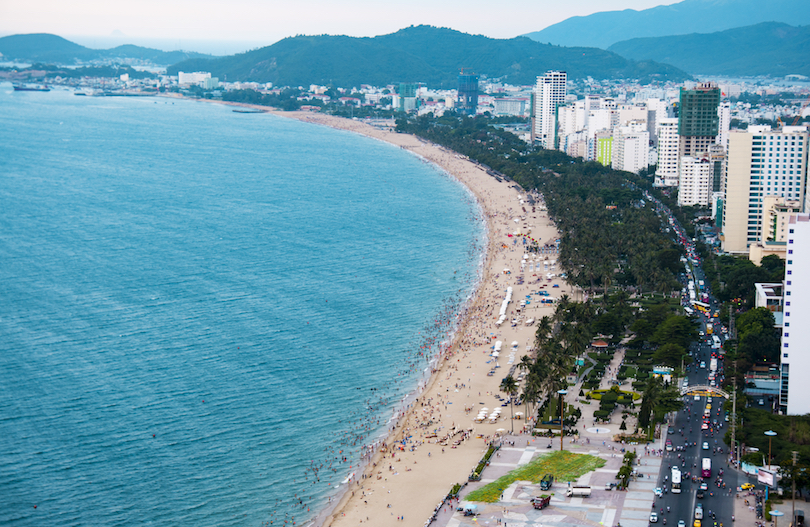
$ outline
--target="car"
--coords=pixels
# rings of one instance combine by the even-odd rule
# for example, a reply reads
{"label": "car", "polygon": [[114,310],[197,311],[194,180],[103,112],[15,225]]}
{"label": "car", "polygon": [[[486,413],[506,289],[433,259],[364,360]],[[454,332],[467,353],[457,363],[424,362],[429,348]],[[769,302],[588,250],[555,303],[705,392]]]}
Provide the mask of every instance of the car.
{"label": "car", "polygon": [[712,397],[708,396],[710,397],[707,397],[707,403],[711,403],[712,401]]}
{"label": "car", "polygon": [[649,520],[650,523],[657,523],[658,521],[658,516],[656,512],[651,512]]}
{"label": "car", "polygon": [[702,482],[700,485],[700,490],[704,491],[708,490],[708,485],[706,482]]}
{"label": "car", "polygon": [[703,499],[704,497],[704,492],[699,490],[696,494],[697,499]]}
{"label": "car", "polygon": [[744,483],[741,487],[742,490],[751,490],[755,488],[755,485],[751,483]]}
{"label": "car", "polygon": [[679,520],[677,526],[678,527],[685,527],[685,521],[683,520]]}
{"label": "car", "polygon": [[701,520],[697,519],[695,519],[693,525],[693,527],[701,527]]}
{"label": "car", "polygon": [[726,415],[724,417],[725,422],[728,422],[729,421],[729,417],[730,416]]}
{"label": "car", "polygon": [[710,427],[709,426],[708,424],[704,422],[701,426],[701,430],[706,430]]}
{"label": "car", "polygon": [[653,489],[654,493],[657,497],[662,497],[663,493],[662,489],[661,487],[657,487]]}
{"label": "car", "polygon": [[700,400],[700,396],[698,395],[694,395],[694,399],[695,401],[699,401]]}
{"label": "car", "polygon": [[706,368],[706,364],[705,361],[701,361],[700,365],[700,369],[701,368],[705,369]]}
{"label": "car", "polygon": [[709,448],[709,443],[705,441],[702,444],[702,449],[704,450],[708,450]]}

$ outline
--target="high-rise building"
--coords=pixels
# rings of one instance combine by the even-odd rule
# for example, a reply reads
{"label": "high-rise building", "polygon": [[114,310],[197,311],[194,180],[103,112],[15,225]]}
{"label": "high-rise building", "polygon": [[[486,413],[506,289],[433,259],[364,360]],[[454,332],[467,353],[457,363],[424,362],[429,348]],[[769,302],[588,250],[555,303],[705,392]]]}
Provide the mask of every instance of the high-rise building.
{"label": "high-rise building", "polygon": [[716,143],[722,146],[725,152],[728,148],[728,135],[730,130],[731,112],[731,106],[729,101],[722,101],[718,106],[718,135],[716,139]]}
{"label": "high-rise building", "polygon": [[537,82],[533,91],[532,118],[532,142],[540,144],[543,148],[550,149],[556,148],[557,108],[565,101],[567,76],[566,72],[558,71],[550,71],[541,77],[537,77]]}
{"label": "high-rise building", "polygon": [[763,201],[763,218],[760,239],[749,246],[749,260],[758,265],[765,256],[776,255],[785,260],[787,248],[788,226],[790,217],[801,212],[801,203],[797,201],[790,201],[780,196],[764,196]]}
{"label": "high-rise building", "polygon": [[780,406],[788,415],[804,415],[810,412],[810,385],[804,377],[804,373],[810,370],[810,349],[807,345],[810,340],[810,301],[810,227],[810,215],[806,214],[792,215],[788,224],[786,266],[784,287],[783,330],[781,344],[781,371]]}
{"label": "high-rise building", "polygon": [[710,205],[710,198],[712,190],[712,185],[713,165],[709,159],[708,154],[694,156],[681,156],[679,169],[680,173],[678,192],[678,202],[679,206],[693,206],[697,205],[706,206]]}
{"label": "high-rise building", "polygon": [[649,157],[649,134],[646,128],[646,121],[630,121],[627,126],[620,126],[615,129],[612,150],[612,167],[616,170],[622,170],[630,172],[637,173],[648,167]]}
{"label": "high-rise building", "polygon": [[458,102],[456,106],[458,112],[468,115],[476,115],[478,104],[479,80],[479,76],[472,74],[466,74],[462,71],[458,76]]}
{"label": "high-rise building", "polygon": [[419,88],[419,84],[401,83],[399,86],[399,111],[404,112],[409,112],[417,109],[417,92]]}
{"label": "high-rise building", "polygon": [[662,118],[657,121],[658,153],[658,161],[655,176],[655,184],[661,186],[678,186],[679,173],[678,168],[679,160],[678,147],[679,149],[678,123],[678,118]]}
{"label": "high-rise building", "polygon": [[613,135],[609,130],[603,130],[595,133],[595,138],[597,145],[597,149],[596,160],[604,166],[610,166],[612,163],[612,157]]}
{"label": "high-rise building", "polygon": [[773,132],[769,126],[750,126],[746,131],[732,131],[729,135],[729,145],[723,189],[724,199],[721,237],[723,250],[730,253],[747,254],[750,244],[755,243],[763,236],[763,202],[765,196],[780,196],[793,201],[804,201],[807,172],[808,148],[808,132],[805,126],[787,126]]}
{"label": "high-rise building", "polygon": [[701,83],[690,90],[681,87],[680,94],[678,131],[679,139],[679,156],[692,156],[701,152],[708,152],[711,145],[715,143],[719,130],[719,123],[718,106],[720,102],[720,91],[715,83]]}

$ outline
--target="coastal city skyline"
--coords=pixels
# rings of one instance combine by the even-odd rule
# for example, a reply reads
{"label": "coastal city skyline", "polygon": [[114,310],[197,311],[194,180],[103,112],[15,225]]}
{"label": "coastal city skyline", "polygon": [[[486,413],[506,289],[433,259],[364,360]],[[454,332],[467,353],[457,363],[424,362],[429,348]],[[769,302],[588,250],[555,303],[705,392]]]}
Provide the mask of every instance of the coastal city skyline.
{"label": "coastal city skyline", "polygon": [[805,527],[803,506],[794,502],[810,488],[810,391],[800,374],[810,369],[810,274],[810,100],[810,66],[803,43],[810,37],[809,0],[551,0],[392,2],[306,0],[285,6],[263,0],[76,1],[34,0],[27,4],[0,0],[0,223],[0,388],[6,395],[0,405],[0,524],[340,527],[634,527]]}
{"label": "coastal city skyline", "polygon": [[495,38],[510,38],[540,30],[573,16],[586,16],[596,12],[631,9],[638,10],[675,3],[667,0],[581,0],[572,3],[514,0],[497,6],[498,11],[518,16],[491,17],[492,4],[477,2],[446,1],[438,5],[424,1],[387,3],[383,11],[364,0],[355,0],[338,4],[316,0],[293,4],[288,8],[256,0],[237,0],[224,5],[212,0],[191,3],[185,0],[158,1],[148,0],[136,4],[120,1],[102,2],[84,1],[67,4],[52,0],[36,0],[28,3],[6,3],[0,7],[0,36],[25,33],[52,33],[71,38],[85,46],[102,48],[127,43],[150,46],[168,50],[183,49],[219,54],[230,54],[272,44],[282,39],[302,34],[312,35],[325,34],[369,37],[391,33],[411,25],[432,25]]}

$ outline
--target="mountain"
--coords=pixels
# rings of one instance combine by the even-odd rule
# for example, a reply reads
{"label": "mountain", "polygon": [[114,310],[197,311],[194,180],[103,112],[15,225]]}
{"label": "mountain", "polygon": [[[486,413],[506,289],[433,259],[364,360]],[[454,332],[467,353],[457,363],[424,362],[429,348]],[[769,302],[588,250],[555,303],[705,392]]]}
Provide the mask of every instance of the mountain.
{"label": "mountain", "polygon": [[810,75],[810,63],[807,59],[807,53],[810,48],[810,26],[796,27],[781,23],[769,22],[756,25],[707,34],[697,34],[652,38],[640,38],[623,41],[613,45],[608,49],[632,60],[652,60],[666,62],[694,74],[738,76],[769,76],[780,77],[790,74]]}
{"label": "mountain", "polygon": [[124,45],[106,50],[91,49],[80,45],[53,34],[20,34],[0,38],[0,53],[6,61],[12,59],[37,63],[71,64],[96,60],[113,59],[137,59],[146,60],[159,65],[167,65],[191,58],[210,58],[211,56],[193,52],[175,51],[169,52],[132,45]]}
{"label": "mountain", "polygon": [[632,10],[601,12],[582,17],[572,17],[542,30],[524,35],[536,41],[566,46],[589,46],[607,49],[614,43],[640,37],[657,37],[698,33],[709,33],[771,21],[800,25],[810,24],[810,2],[805,0],[684,0],[671,5],[664,5],[640,11]]}
{"label": "mountain", "polygon": [[689,77],[681,71],[668,65],[648,61],[640,62],[630,61],[614,53],[594,48],[567,48],[542,44],[523,37],[511,39],[496,39],[428,26],[412,26],[391,34],[368,38],[358,38],[343,36],[298,36],[284,39],[270,46],[240,54],[208,60],[188,60],[169,67],[167,72],[174,75],[179,71],[208,71],[221,80],[269,82],[283,86],[307,86],[311,84],[332,84],[345,87],[358,86],[362,83],[382,85],[398,82],[422,82],[436,88],[456,87],[458,71],[464,68],[492,79],[499,78],[512,84],[534,84],[536,77],[551,69],[566,70],[570,78],[629,78],[679,81]]}

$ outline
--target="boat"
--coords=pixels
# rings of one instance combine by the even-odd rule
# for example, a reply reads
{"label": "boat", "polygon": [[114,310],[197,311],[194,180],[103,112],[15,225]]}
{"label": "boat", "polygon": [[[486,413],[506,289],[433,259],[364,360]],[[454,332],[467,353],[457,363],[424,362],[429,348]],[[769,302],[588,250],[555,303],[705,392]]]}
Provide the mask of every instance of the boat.
{"label": "boat", "polygon": [[232,111],[236,113],[250,113],[248,114],[257,113],[266,113],[267,111],[268,110],[258,109],[244,108],[241,108],[237,109],[233,109]]}
{"label": "boat", "polygon": [[45,92],[49,92],[50,88],[46,86],[42,85],[33,86],[21,85],[17,85],[13,85],[14,91],[26,91]]}

